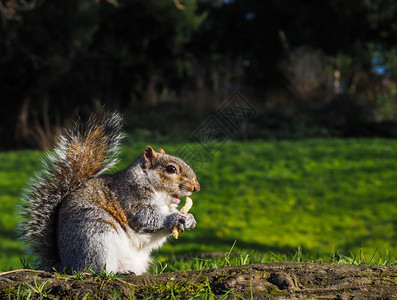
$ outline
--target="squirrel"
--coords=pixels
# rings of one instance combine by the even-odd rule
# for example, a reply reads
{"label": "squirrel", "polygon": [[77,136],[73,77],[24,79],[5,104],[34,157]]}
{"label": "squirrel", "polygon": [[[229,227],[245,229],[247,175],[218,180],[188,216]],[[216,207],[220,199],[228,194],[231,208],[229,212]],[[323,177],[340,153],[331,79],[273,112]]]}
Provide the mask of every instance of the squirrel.
{"label": "squirrel", "polygon": [[146,272],[150,264],[150,255],[152,250],[161,247],[176,226],[181,232],[194,228],[197,222],[192,214],[178,211],[179,198],[200,190],[200,185],[192,168],[180,158],[167,154],[161,148],[156,151],[148,145],[142,155],[126,169],[113,174],[102,174],[118,162],[118,154],[121,141],[124,136],[121,132],[123,121],[121,114],[108,112],[103,117],[91,116],[86,127],[78,123],[61,135],[53,151],[43,159],[44,170],[38,174],[25,192],[22,214],[24,218],[22,225],[23,236],[34,252],[38,254],[41,267],[45,270],[62,270],[67,273],[91,270],[98,272],[104,270],[115,273],[134,273],[138,275]]}

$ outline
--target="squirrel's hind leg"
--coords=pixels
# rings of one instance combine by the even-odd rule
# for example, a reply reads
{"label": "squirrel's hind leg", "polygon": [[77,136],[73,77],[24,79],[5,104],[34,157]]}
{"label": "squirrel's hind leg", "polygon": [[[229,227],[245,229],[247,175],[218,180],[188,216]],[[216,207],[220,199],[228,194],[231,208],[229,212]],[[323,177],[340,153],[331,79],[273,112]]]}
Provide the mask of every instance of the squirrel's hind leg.
{"label": "squirrel's hind leg", "polygon": [[57,232],[57,242],[59,257],[59,270],[64,270],[69,273],[73,271],[80,272],[91,271],[100,272],[105,269],[109,272],[117,272],[117,264],[113,254],[115,245],[113,237],[117,234],[113,221],[109,215],[88,203],[81,202],[76,205],[75,199],[68,198],[61,204],[58,221]]}
{"label": "squirrel's hind leg", "polygon": [[[92,222],[91,227],[88,232],[86,227],[90,227],[90,222],[85,221],[83,226],[76,220],[70,218],[69,222],[65,222],[58,233],[58,249],[60,261],[59,267],[61,270],[65,270],[69,273],[73,271],[80,272],[91,272],[89,271],[101,272],[106,266],[106,270],[110,272],[109,268],[114,269],[114,264],[110,261],[108,261],[109,246],[107,243],[107,237],[109,233],[109,228],[106,228],[106,224],[96,222]],[[97,227],[99,225],[104,225],[104,228],[101,228],[99,232]]]}
{"label": "squirrel's hind leg", "polygon": [[86,211],[84,220],[79,219],[78,215],[73,215],[67,219],[64,219],[61,228],[58,233],[58,246],[60,257],[60,268],[70,271],[73,270],[78,272],[89,271],[100,272],[104,270],[115,274],[120,273],[134,273],[138,275],[146,272],[148,268],[150,259],[150,252],[140,249],[133,243],[131,238],[119,224],[108,215],[98,216],[98,211],[96,211],[97,216],[91,220]]}

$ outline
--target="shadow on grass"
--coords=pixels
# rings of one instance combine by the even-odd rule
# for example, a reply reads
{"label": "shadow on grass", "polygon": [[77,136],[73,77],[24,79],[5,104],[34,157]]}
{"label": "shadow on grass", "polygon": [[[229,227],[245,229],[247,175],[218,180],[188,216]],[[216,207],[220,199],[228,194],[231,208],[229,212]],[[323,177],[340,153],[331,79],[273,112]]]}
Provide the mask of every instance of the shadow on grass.
{"label": "shadow on grass", "polygon": [[[391,258],[396,261],[397,252],[395,251],[396,243],[393,243],[393,249],[388,249],[377,247],[376,242],[374,242],[374,238],[378,238],[372,234],[366,234],[358,237],[354,239],[350,239],[343,244],[339,248],[339,252],[343,254],[350,255],[348,254],[355,255],[363,255],[367,257],[375,256],[377,252],[380,253],[387,253],[387,255],[382,257],[385,259]],[[369,246],[370,243],[373,246]],[[356,251],[352,250],[356,249]]]}
{"label": "shadow on grass", "polygon": [[[9,230],[1,228],[0,231],[0,236],[3,240],[3,241],[0,245],[0,252],[1,256],[7,257],[16,256],[22,256],[26,254],[24,249],[23,248],[23,243],[20,237],[15,229],[11,229]],[[7,241],[11,241],[8,244]]]}
{"label": "shadow on grass", "polygon": [[[231,249],[235,243],[234,250],[238,252],[243,250],[248,252],[252,251],[259,253],[269,252],[286,256],[290,258],[295,256],[299,250],[297,247],[285,246],[267,245],[255,242],[242,241],[238,235],[235,239],[229,237],[223,238],[214,235],[212,231],[208,230],[204,232],[201,230],[201,235],[188,235],[181,237],[179,241],[173,240],[169,240],[168,243],[172,249],[175,244],[176,248],[171,250],[172,253],[182,257],[193,257],[199,255],[201,255],[206,252],[217,254],[225,253],[231,250]],[[308,249],[303,252],[305,257],[315,257],[324,256],[324,253],[317,251]],[[325,255],[329,255],[331,253],[326,253]],[[163,251],[159,250],[160,254]]]}
{"label": "shadow on grass", "polygon": [[170,246],[165,251],[160,250],[159,253],[167,254],[172,253],[179,257],[190,258],[205,255],[222,256],[232,248],[235,242],[234,252],[238,253],[242,251],[249,252],[253,251],[253,254],[275,254],[275,257],[282,260],[295,261],[333,261],[338,259],[339,255],[345,255],[349,257],[360,256],[359,250],[362,246],[362,254],[367,258],[373,256],[379,250],[379,252],[388,252],[386,259],[394,259],[395,252],[390,252],[392,249],[375,249],[372,241],[372,246],[367,245],[367,241],[373,240],[374,236],[369,234],[344,241],[340,241],[338,247],[327,250],[314,248],[304,248],[289,246],[283,246],[244,241],[237,235],[235,239],[228,237],[224,238],[218,237],[210,230],[202,231],[201,229],[200,234],[192,235],[187,234],[183,236],[177,241],[170,239],[168,243]]}

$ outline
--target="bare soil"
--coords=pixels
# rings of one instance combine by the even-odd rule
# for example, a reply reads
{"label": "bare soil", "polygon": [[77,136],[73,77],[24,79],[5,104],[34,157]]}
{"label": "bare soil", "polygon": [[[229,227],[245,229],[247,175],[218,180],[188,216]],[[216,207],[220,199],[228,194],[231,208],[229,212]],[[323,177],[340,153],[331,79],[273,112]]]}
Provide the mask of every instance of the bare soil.
{"label": "bare soil", "polygon": [[320,263],[265,263],[233,267],[196,271],[185,271],[166,273],[159,275],[128,275],[113,279],[101,278],[97,276],[87,275],[82,278],[62,276],[58,274],[31,270],[17,270],[0,274],[0,299],[12,299],[19,294],[31,291],[34,298],[61,299],[148,299],[174,299],[188,299],[194,296],[213,293],[217,299],[228,292],[227,299],[367,299],[397,299],[397,266],[371,266],[361,265],[357,266]]}

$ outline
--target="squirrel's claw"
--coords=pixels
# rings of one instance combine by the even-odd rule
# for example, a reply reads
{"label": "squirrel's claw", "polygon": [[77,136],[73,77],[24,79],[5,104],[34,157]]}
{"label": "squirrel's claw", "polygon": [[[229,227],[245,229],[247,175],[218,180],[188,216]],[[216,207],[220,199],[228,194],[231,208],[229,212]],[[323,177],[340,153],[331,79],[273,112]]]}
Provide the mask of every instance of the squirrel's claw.
{"label": "squirrel's claw", "polygon": [[185,223],[185,230],[189,230],[194,228],[196,225],[196,221],[193,215],[189,213],[185,214],[187,215]]}
{"label": "squirrel's claw", "polygon": [[178,227],[180,232],[182,232],[194,228],[196,224],[196,221],[193,215],[189,213],[185,213],[181,212],[178,211],[168,216],[166,220],[167,226],[172,231],[175,226]]}

